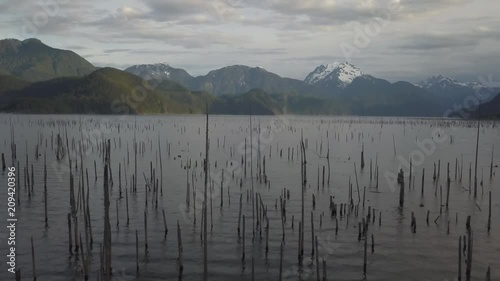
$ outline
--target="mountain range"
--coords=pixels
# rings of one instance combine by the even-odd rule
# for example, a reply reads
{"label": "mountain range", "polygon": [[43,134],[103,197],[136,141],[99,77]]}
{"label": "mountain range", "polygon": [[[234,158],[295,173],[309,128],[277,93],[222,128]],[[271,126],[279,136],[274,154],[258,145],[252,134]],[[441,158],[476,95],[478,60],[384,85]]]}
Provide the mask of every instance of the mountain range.
{"label": "mountain range", "polygon": [[184,70],[174,68],[167,64],[146,64],[144,65],[135,65],[124,70],[139,76],[145,79],[157,79],[155,80],[169,79],[178,82],[195,91],[205,91],[217,95],[245,93],[253,89],[261,89],[270,93],[320,94],[319,89],[299,80],[288,78],[283,78],[260,67],[252,67],[240,65],[229,66],[214,70],[203,76],[193,77]]}
{"label": "mountain range", "polygon": [[[215,95],[244,93],[255,88],[259,88],[271,93],[288,93],[330,95],[340,95],[346,93],[359,93],[359,89],[353,89],[349,87],[356,79],[366,80],[371,78],[376,79],[371,81],[386,81],[385,86],[389,87],[393,84],[387,81],[364,73],[356,66],[348,62],[334,63],[318,66],[301,81],[296,79],[285,78],[259,67],[252,67],[241,65],[229,66],[214,70],[203,76],[193,77],[185,70],[172,67],[165,63],[134,65],[124,70],[147,80],[152,79],[160,80],[167,79],[175,81],[195,91],[206,91]],[[395,85],[403,85],[407,87],[418,87],[425,91],[413,90],[417,92],[429,92],[446,99],[461,99],[478,91],[486,91],[487,87],[478,82],[459,82],[453,79],[439,75],[431,77],[413,85],[400,83]]]}
{"label": "mountain range", "polygon": [[[393,83],[367,74],[349,62],[336,62],[318,66],[302,80],[281,77],[260,67],[233,65],[210,71],[205,75],[194,77],[182,69],[173,67],[165,63],[135,65],[123,70],[108,68],[97,68],[74,52],[52,48],[35,39],[23,40],[8,39],[0,41],[0,110],[11,112],[76,113],[118,113],[110,107],[118,108],[121,103],[128,113],[200,113],[204,111],[204,103],[209,102],[211,112],[225,114],[246,114],[250,108],[258,114],[341,114],[399,116],[440,116],[455,104],[462,104],[467,96],[491,90],[477,82],[461,82],[442,76],[435,76],[415,84],[403,81]],[[130,102],[138,85],[145,88],[146,98],[135,105]]]}

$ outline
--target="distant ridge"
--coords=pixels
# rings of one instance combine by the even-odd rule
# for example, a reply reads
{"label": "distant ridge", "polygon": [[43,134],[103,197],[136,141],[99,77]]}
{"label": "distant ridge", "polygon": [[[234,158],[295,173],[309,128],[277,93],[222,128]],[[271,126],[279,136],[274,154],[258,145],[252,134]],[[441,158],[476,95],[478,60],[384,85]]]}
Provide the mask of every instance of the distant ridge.
{"label": "distant ridge", "polygon": [[96,69],[93,65],[83,58],[71,51],[57,49],[47,46],[37,39],[28,39],[21,41],[14,39],[0,40],[0,74],[8,74],[30,81],[42,81],[62,77],[81,77],[90,73]]}

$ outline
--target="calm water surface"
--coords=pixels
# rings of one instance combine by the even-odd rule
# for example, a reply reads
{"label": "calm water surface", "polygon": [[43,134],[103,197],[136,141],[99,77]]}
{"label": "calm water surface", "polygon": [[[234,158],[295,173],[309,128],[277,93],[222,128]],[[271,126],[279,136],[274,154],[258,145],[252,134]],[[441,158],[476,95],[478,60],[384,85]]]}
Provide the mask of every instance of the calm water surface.
{"label": "calm water surface", "polygon": [[[326,260],[328,280],[363,280],[363,257],[364,241],[358,241],[358,224],[370,207],[376,210],[376,222],[369,225],[369,233],[375,236],[374,252],[368,251],[367,280],[455,280],[458,269],[458,238],[466,234],[465,219],[471,214],[474,237],[472,280],[484,280],[488,266],[492,269],[491,280],[500,280],[500,208],[499,175],[500,151],[493,154],[493,175],[490,179],[491,149],[500,150],[500,131],[497,123],[485,122],[481,128],[479,142],[477,199],[473,195],[477,123],[436,119],[317,117],[284,116],[280,117],[252,116],[254,148],[250,153],[250,117],[210,116],[210,180],[213,184],[208,239],[209,280],[251,280],[253,256],[255,280],[278,280],[282,231],[279,199],[284,187],[291,192],[287,201],[283,263],[283,280],[316,280],[316,261],[311,259],[311,212],[314,212],[314,229],[319,241],[319,260]],[[188,209],[186,203],[187,178],[201,199],[204,186],[202,166],[205,149],[205,116],[139,116],[135,117],[0,115],[0,146],[8,166],[12,165],[11,137],[16,145],[20,171],[17,175],[20,204],[17,208],[17,268],[21,268],[23,280],[33,280],[30,237],[34,239],[37,281],[83,280],[82,256],[69,253],[67,215],[70,211],[68,156],[61,160],[56,159],[56,135],[68,136],[72,160],[76,159],[81,142],[84,174],[88,170],[89,203],[94,244],[90,256],[90,280],[98,280],[99,262],[99,245],[103,238],[104,213],[102,140],[110,139],[113,182],[111,193],[112,258],[115,280],[203,280],[203,248],[200,238],[201,222],[201,200],[195,207],[192,193]],[[298,262],[298,225],[301,218],[300,157],[296,154],[302,134],[307,147],[307,185],[305,193],[305,252],[302,266]],[[252,200],[246,196],[253,186],[266,207],[269,219],[269,253],[265,252],[265,229],[252,231]],[[336,204],[349,202],[349,181],[353,184],[353,203],[358,206],[359,215],[337,215],[339,230],[335,235],[336,219],[330,215],[329,202],[331,195]],[[0,280],[14,280],[14,275],[7,272],[7,229],[1,226],[0,252],[3,257]],[[246,259],[242,261],[242,239],[237,233],[240,194],[243,198],[242,211],[246,218]],[[1,171],[0,221],[7,226],[7,173]],[[150,177],[151,164],[162,191],[157,206],[151,191],[146,196],[145,179]],[[399,166],[405,171],[405,204],[399,209],[399,188],[394,182]],[[49,225],[45,228],[43,186],[44,154],[47,158],[48,213]],[[130,192],[134,165],[134,139],[145,152],[137,155],[138,191]],[[34,172],[34,194],[29,195],[25,183],[26,154]],[[180,277],[178,267],[177,220],[182,231],[184,271]],[[129,225],[126,224],[126,200],[119,196],[119,165],[121,170],[121,190],[129,192]],[[258,147],[262,164],[265,156],[265,173],[269,182],[258,178]],[[449,208],[445,208],[447,168],[448,162],[451,177]],[[492,191],[492,231],[487,232],[489,191]],[[139,275],[136,270],[135,230],[139,233]],[[78,214],[79,230],[85,245],[84,220],[81,210]],[[148,251],[145,251],[144,211],[148,216]],[[72,161],[77,192],[82,166],[79,160],[77,171]],[[162,211],[165,210],[169,231],[165,240]],[[410,157],[413,165],[412,186],[408,184]],[[416,234],[410,228],[412,211],[416,217]],[[440,166],[440,178],[433,180],[434,165]],[[327,150],[330,150],[330,182],[328,182]],[[247,141],[246,172],[244,167],[245,137]],[[362,147],[366,167],[360,169]],[[422,196],[422,174],[425,168],[424,192]],[[377,163],[379,172],[378,189],[375,174]],[[94,178],[94,160],[97,168],[97,182]],[[192,164],[189,172],[184,168],[189,160]],[[428,209],[430,213],[430,224],[425,223]],[[321,180],[325,166],[325,185]],[[317,201],[314,209],[312,202],[313,194]],[[471,164],[472,183],[468,177]],[[225,174],[221,192],[222,170]],[[358,197],[356,174],[360,192]]]}

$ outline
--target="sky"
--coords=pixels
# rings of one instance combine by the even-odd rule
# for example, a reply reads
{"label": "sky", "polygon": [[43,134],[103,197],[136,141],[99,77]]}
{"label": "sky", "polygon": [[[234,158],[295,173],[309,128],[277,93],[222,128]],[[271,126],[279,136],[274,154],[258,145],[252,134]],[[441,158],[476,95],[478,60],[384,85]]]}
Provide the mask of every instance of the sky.
{"label": "sky", "polygon": [[164,62],[187,71],[194,76],[206,74],[210,70],[237,64],[262,67],[281,76],[302,80],[320,64],[348,61],[356,65],[365,73],[394,82],[401,80],[417,82],[438,74],[464,81],[476,81],[483,76],[500,82],[500,16],[500,1],[496,0],[246,0],[13,0],[0,0],[0,38],[14,38],[18,39],[37,38],[52,47],[72,50],[97,66],[109,66],[123,69],[132,65]]}

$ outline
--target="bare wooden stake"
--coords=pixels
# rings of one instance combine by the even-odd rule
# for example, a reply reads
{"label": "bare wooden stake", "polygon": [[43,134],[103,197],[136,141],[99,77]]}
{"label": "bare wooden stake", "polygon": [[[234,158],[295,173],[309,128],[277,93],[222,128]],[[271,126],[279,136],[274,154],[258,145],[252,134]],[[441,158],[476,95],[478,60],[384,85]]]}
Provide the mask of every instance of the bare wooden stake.
{"label": "bare wooden stake", "polygon": [[489,234],[490,233],[491,225],[491,213],[492,199],[491,194],[492,194],[490,190],[489,193],[489,205],[488,220],[488,224],[487,229]]}
{"label": "bare wooden stake", "polygon": [[462,236],[459,237],[458,255],[458,281],[461,281],[462,279]]}
{"label": "bare wooden stake", "polygon": [[128,192],[127,188],[125,188],[126,203],[126,207],[127,223],[127,227],[129,224],[129,207],[128,196]]}
{"label": "bare wooden stake", "polygon": [[358,181],[356,166],[355,162],[353,163],[354,167],[356,182],[358,197],[358,205],[361,201],[361,198]]}
{"label": "bare wooden stake", "polygon": [[314,246],[315,250],[316,270],[317,281],[320,281],[320,271],[318,247],[318,238],[316,235],[314,239],[315,243]]}
{"label": "bare wooden stake", "polygon": [[179,270],[179,274],[181,275],[183,271],[182,252],[183,254],[182,239],[181,230],[180,228],[179,221],[177,221],[177,229],[178,247],[178,254]]}
{"label": "bare wooden stake", "polygon": [[15,271],[15,275],[16,281],[21,281],[21,269],[19,269]]}
{"label": "bare wooden stake", "polygon": [[[493,167],[494,151],[494,145],[492,145],[492,153],[490,167],[490,179],[492,178],[493,174]],[[2,153],[2,157],[3,159],[3,155]],[[5,171],[5,167],[4,165],[4,169]]]}
{"label": "bare wooden stake", "polygon": [[469,228],[467,232],[468,233],[467,238],[468,239],[467,246],[468,246],[467,251],[467,257],[466,276],[466,281],[470,281],[471,279],[472,262],[473,244],[473,233],[471,228]]}
{"label": "bare wooden stake", "polygon": [[246,234],[245,226],[246,228],[245,223],[245,215],[243,215],[243,226],[242,243],[242,261],[246,260],[245,259],[245,232]]}
{"label": "bare wooden stake", "polygon": [[[85,259],[84,248],[82,247],[81,254],[84,276],[84,280],[87,281],[88,279],[88,261],[89,260]],[[81,233],[79,237],[80,243],[82,245],[82,242]]]}
{"label": "bare wooden stake", "polygon": [[394,133],[393,134],[393,144],[394,152],[394,156],[395,158],[397,153],[396,152],[396,147]]}
{"label": "bare wooden stake", "polygon": [[138,232],[136,229],[136,274],[139,275],[139,245]]}
{"label": "bare wooden stake", "polygon": [[35,254],[33,239],[32,235],[31,237],[31,245],[32,259],[32,263],[33,273],[34,281],[38,280],[37,279],[36,269]]}
{"label": "bare wooden stake", "polygon": [[244,194],[240,194],[240,202],[239,200],[240,204],[239,207],[238,224],[237,228],[238,236],[239,238],[240,236],[240,227],[241,223],[242,209],[242,195]]}
{"label": "bare wooden stake", "polygon": [[269,220],[266,214],[266,246],[265,248],[266,258],[269,250],[269,246],[268,242],[269,238]]}
{"label": "bare wooden stake", "polygon": [[[209,158],[209,124],[208,105],[208,101],[206,104],[206,116],[205,153],[204,178],[204,186],[203,217],[203,235],[204,239],[203,242],[204,260],[203,258],[204,264],[204,269],[203,280],[206,281],[208,280],[208,248],[207,243],[208,245],[207,232],[207,218],[208,210],[207,206],[208,202],[207,200],[208,184]],[[212,195],[210,200],[212,209]],[[221,192],[221,204],[223,195]]]}
{"label": "bare wooden stake", "polygon": [[315,251],[315,243],[314,226],[314,214],[315,213],[311,212],[311,232],[312,246],[311,255],[315,256],[314,255]]}
{"label": "bare wooden stake", "polygon": [[363,209],[365,206],[366,192],[366,186],[364,186],[363,193]]}
{"label": "bare wooden stake", "polygon": [[367,237],[365,237],[364,246],[364,255],[363,272],[363,273],[366,278],[367,268],[367,241],[368,241]]}
{"label": "bare wooden stake", "polygon": [[371,237],[371,243],[372,241],[371,246],[371,250],[373,254],[374,252],[374,245],[375,247],[374,236],[372,232]]}
{"label": "bare wooden stake", "polygon": [[67,215],[68,227],[69,246],[69,251],[72,256],[72,235],[71,218],[71,214],[68,213]]}
{"label": "bare wooden stake", "polygon": [[148,249],[148,234],[147,229],[148,231],[147,222],[147,212],[145,209],[144,214],[144,222],[145,238],[145,250],[147,253]]}
{"label": "bare wooden stake", "polygon": [[447,183],[447,187],[446,202],[446,208],[448,211],[449,207],[449,203],[450,189],[450,182],[448,179]]}
{"label": "bare wooden stake", "polygon": [[118,199],[115,201],[116,205],[115,203],[116,207],[116,212],[117,228],[119,227],[119,212],[118,203]]}
{"label": "bare wooden stake", "polygon": [[280,257],[279,274],[279,281],[282,281],[282,277],[283,261],[283,254],[284,242],[282,241],[280,245]]}
{"label": "bare wooden stake", "polygon": [[6,165],[5,160],[4,153],[2,153],[2,171],[5,171],[6,169]]}
{"label": "bare wooden stake", "polygon": [[425,183],[424,185],[425,179],[425,168],[423,168],[422,171],[422,178],[421,193],[422,197],[424,195],[424,191]]}
{"label": "bare wooden stake", "polygon": [[476,147],[475,154],[475,165],[474,184],[474,198],[477,198],[477,178],[478,160],[478,150],[479,142],[480,124],[480,120],[478,120],[477,131]]}
{"label": "bare wooden stake", "polygon": [[166,210],[162,209],[163,220],[164,224],[164,237],[166,238],[168,233],[168,229],[166,220],[165,211]]}
{"label": "bare wooden stake", "polygon": [[[108,175],[108,171],[107,164],[105,164],[104,173],[104,205],[105,209],[104,230],[104,277],[105,277],[104,281],[110,281],[112,276],[112,268],[111,259],[112,255],[111,246],[111,229],[109,215],[109,211],[110,203],[109,198]],[[107,153],[109,153],[109,141],[108,139]],[[77,226],[77,217],[75,217],[76,223]],[[108,163],[108,160],[105,161]]]}

